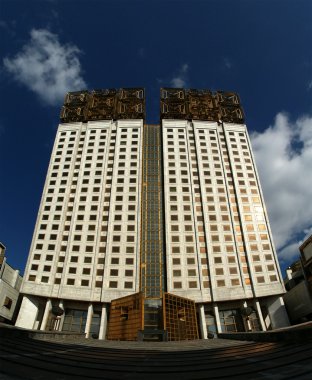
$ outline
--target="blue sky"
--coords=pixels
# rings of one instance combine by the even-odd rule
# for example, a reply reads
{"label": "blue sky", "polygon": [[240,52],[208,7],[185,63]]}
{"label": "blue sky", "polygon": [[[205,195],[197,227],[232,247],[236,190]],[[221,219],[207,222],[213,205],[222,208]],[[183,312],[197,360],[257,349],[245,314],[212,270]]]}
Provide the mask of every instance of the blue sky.
{"label": "blue sky", "polygon": [[65,92],[83,88],[132,87],[145,87],[147,99],[147,122],[157,123],[159,115],[159,88],[163,86],[233,90],[240,94],[253,145],[275,241],[282,267],[286,267],[298,254],[298,245],[305,236],[312,233],[312,64],[312,2],[308,0],[214,0],[151,0],[147,1],[103,0],[72,1],[68,0],[1,0],[0,7],[0,88],[1,103],[0,122],[0,239],[7,247],[8,261],[23,272],[27,257],[58,121],[59,113]]}

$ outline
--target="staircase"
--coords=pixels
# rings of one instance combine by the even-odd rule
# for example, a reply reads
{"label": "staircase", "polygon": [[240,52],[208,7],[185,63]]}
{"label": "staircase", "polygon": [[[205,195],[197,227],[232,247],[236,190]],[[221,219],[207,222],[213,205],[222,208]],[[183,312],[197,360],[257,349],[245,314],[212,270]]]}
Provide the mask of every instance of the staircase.
{"label": "staircase", "polygon": [[296,342],[285,341],[275,342],[253,342],[219,339],[176,342],[135,342],[105,341],[86,339],[79,336],[62,334],[57,337],[53,334],[40,333],[37,338],[31,331],[0,326],[0,379],[32,379],[60,380],[71,379],[137,379],[160,380],[217,379],[311,379],[312,367],[312,341]]}

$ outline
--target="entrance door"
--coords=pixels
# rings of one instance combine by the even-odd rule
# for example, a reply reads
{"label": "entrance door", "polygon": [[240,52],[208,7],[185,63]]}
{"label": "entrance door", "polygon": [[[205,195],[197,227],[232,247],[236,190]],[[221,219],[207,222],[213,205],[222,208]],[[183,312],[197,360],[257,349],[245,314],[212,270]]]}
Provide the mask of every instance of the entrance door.
{"label": "entrance door", "polygon": [[67,331],[80,333],[84,333],[85,331],[86,322],[87,318],[87,312],[86,310],[82,310],[66,309],[62,331]]}

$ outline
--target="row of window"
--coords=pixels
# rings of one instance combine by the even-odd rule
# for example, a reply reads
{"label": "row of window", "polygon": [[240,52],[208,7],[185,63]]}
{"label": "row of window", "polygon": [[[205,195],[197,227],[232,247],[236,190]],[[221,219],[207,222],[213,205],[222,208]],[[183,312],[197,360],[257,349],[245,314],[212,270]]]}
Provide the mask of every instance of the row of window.
{"label": "row of window", "polygon": [[[74,278],[68,278],[66,281],[66,285],[77,286],[87,287],[91,286],[91,281],[86,279],[83,279],[79,280]],[[133,282],[131,281],[124,281],[123,286],[124,289],[133,289]],[[118,282],[116,281],[110,281],[109,284],[109,288],[113,289],[118,288]],[[48,276],[42,276],[40,280],[41,283],[49,283],[50,279]],[[27,280],[32,282],[36,281],[36,276],[34,275],[29,275]],[[101,281],[96,281],[95,286],[95,287],[102,288],[103,286],[103,282]],[[55,278],[54,283],[54,284],[58,285],[61,284],[61,278]]]}

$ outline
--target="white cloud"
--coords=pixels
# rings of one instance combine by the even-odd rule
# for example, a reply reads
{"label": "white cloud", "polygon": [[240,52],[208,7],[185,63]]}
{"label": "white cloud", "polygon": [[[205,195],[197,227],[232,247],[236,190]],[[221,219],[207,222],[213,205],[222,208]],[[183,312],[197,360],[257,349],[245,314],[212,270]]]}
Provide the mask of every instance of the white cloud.
{"label": "white cloud", "polygon": [[304,230],[305,236],[303,238],[301,243],[303,243],[306,239],[312,235],[312,224],[311,227],[307,229]]}
{"label": "white cloud", "polygon": [[278,255],[281,262],[284,263],[289,263],[289,264],[297,259],[299,255],[299,242],[295,241],[295,242],[287,244],[285,247],[278,251]]}
{"label": "white cloud", "polygon": [[75,45],[69,44],[62,45],[59,41],[58,36],[45,29],[33,29],[30,34],[31,38],[23,47],[21,51],[12,58],[5,57],[3,61],[6,70],[13,75],[14,79],[36,93],[45,103],[53,105],[58,104],[63,100],[66,92],[78,90],[85,88],[86,84],[81,75],[81,65],[78,57],[81,52]]}
{"label": "white cloud", "polygon": [[186,83],[184,79],[180,77],[174,77],[171,81],[171,85],[176,88],[182,88],[184,87]]}
{"label": "white cloud", "polygon": [[295,122],[291,122],[286,114],[278,113],[275,119],[275,123],[262,133],[252,133],[251,139],[267,207],[269,214],[274,240],[281,259],[286,262],[298,255],[298,236],[308,232],[312,225],[312,117],[305,116],[296,120]]}
{"label": "white cloud", "polygon": [[187,76],[189,68],[188,64],[184,63],[180,68],[178,71],[177,75],[172,78],[170,82],[171,85],[176,88],[182,88],[186,86],[187,84]]}

